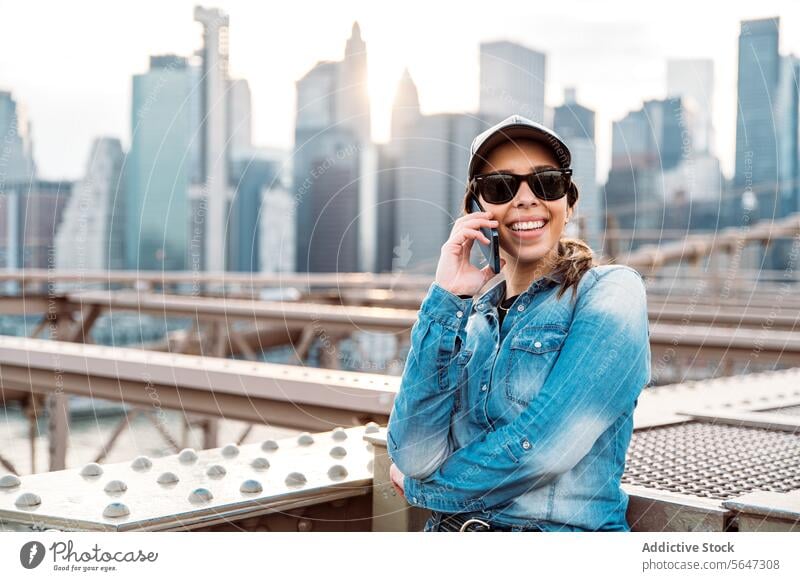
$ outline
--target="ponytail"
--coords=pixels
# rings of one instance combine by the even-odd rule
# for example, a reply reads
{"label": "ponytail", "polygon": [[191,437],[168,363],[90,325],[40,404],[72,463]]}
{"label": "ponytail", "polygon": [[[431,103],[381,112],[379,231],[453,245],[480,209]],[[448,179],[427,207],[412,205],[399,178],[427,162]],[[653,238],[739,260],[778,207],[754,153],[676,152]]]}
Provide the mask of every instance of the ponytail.
{"label": "ponytail", "polygon": [[575,238],[562,238],[558,244],[558,258],[552,272],[559,275],[561,280],[561,287],[558,292],[558,298],[562,297],[570,287],[573,287],[573,298],[576,298],[578,284],[585,273],[597,264],[593,251],[583,240]]}

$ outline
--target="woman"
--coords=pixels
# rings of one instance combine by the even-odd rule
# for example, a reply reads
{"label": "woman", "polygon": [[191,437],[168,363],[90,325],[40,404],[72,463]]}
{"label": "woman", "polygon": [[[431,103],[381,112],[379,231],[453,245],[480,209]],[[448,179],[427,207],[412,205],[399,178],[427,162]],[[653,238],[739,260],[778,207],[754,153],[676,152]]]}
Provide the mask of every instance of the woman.
{"label": "woman", "polygon": [[[640,274],[625,265],[595,265],[590,248],[579,240],[561,237],[578,201],[578,191],[570,178],[571,153],[554,131],[515,115],[476,137],[472,146],[464,208],[474,195],[485,211],[458,217],[442,250],[436,273],[411,334],[411,348],[387,429],[392,481],[410,504],[433,510],[424,530],[629,531],[625,516],[628,498],[620,486],[638,395],[650,379],[649,332],[645,288]],[[489,267],[478,269],[468,261],[473,242],[488,243],[480,227],[496,228],[499,235],[502,278],[483,293],[479,292],[495,274]]]}

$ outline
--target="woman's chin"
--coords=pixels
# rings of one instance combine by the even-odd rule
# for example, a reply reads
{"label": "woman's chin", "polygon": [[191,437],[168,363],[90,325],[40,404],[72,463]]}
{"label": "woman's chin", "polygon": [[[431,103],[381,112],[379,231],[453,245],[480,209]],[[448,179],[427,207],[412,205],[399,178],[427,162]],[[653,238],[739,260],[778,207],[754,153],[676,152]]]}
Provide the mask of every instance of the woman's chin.
{"label": "woman's chin", "polygon": [[511,254],[507,261],[510,264],[515,263],[518,265],[526,265],[533,264],[539,261],[547,255],[547,253],[539,251],[540,252],[525,252],[517,254]]}

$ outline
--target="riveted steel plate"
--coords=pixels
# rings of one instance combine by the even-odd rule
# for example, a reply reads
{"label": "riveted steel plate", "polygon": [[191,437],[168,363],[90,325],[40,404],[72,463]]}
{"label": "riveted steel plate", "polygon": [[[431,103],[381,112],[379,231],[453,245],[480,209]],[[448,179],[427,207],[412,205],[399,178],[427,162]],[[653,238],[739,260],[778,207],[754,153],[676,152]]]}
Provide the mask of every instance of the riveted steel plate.
{"label": "riveted steel plate", "polygon": [[778,408],[767,410],[761,410],[766,412],[767,411],[778,414],[796,416],[800,416],[800,405],[793,405],[795,406],[790,406]]}
{"label": "riveted steel plate", "polygon": [[[325,502],[338,498],[367,494],[372,488],[373,447],[362,438],[378,425],[369,425],[344,429],[240,446],[230,445],[224,447],[143,460],[139,457],[126,462],[102,465],[102,475],[82,476],[83,467],[59,471],[21,476],[17,485],[0,487],[0,521],[5,525],[17,523],[40,529],[125,531],[130,530],[162,530],[186,528],[221,519],[237,520],[298,504],[302,500]],[[170,478],[161,478],[167,472]]]}

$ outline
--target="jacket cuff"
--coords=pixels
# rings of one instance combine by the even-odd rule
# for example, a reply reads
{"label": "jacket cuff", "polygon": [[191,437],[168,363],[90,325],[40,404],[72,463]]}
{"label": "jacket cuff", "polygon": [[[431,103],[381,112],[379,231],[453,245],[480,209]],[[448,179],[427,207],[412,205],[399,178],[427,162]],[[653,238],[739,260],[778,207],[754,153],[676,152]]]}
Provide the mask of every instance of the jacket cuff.
{"label": "jacket cuff", "polygon": [[481,498],[462,501],[454,498],[453,492],[446,490],[437,493],[436,486],[406,476],[403,481],[405,498],[410,505],[442,512],[469,512],[485,510],[485,502]]}
{"label": "jacket cuff", "polygon": [[420,315],[429,316],[446,327],[456,331],[460,330],[465,325],[472,311],[474,298],[463,299],[444,288],[434,281],[431,285],[427,294],[420,307]]}

